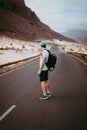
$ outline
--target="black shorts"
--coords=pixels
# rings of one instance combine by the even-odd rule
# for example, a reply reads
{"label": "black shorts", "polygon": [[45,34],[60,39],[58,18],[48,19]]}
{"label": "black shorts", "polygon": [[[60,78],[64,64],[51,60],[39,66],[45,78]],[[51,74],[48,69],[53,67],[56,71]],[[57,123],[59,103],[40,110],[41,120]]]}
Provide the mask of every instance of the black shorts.
{"label": "black shorts", "polygon": [[48,70],[44,71],[42,71],[39,77],[40,77],[40,82],[45,81],[49,80],[48,79]]}

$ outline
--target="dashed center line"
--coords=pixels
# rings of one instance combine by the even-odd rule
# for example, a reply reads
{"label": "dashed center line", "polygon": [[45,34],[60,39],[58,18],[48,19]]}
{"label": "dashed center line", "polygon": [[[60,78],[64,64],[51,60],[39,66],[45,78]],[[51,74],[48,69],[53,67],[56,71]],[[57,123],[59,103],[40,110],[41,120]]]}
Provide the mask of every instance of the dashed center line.
{"label": "dashed center line", "polygon": [[1,121],[13,110],[16,106],[17,105],[12,105],[5,113],[0,116],[0,121]]}

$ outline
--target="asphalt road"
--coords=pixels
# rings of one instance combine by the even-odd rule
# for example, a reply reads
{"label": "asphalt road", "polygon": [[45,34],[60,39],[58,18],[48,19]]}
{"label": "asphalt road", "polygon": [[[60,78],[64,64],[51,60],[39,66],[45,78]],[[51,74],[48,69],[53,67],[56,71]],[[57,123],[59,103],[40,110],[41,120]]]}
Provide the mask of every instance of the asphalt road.
{"label": "asphalt road", "polygon": [[87,130],[87,68],[86,66],[67,54],[58,51],[56,46],[56,50],[54,47],[55,52],[58,56],[58,59],[55,70],[53,72],[49,72],[49,78],[51,85],[52,92],[53,96],[47,100],[41,101],[40,102],[39,97],[41,94],[41,89],[38,76],[37,75],[39,60],[34,61],[13,71],[6,74],[2,76],[0,76],[0,130]]}

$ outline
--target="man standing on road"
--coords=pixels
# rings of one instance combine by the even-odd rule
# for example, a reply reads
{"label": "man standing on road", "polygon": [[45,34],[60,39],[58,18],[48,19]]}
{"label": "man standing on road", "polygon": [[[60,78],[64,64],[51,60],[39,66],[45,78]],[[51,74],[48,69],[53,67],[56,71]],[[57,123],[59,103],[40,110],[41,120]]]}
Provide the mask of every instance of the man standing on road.
{"label": "man standing on road", "polygon": [[41,41],[40,45],[41,47],[40,63],[38,73],[39,76],[42,89],[42,96],[39,97],[40,101],[41,100],[49,99],[47,98],[53,96],[51,95],[50,84],[48,80],[48,69],[46,65],[47,60],[48,62],[49,53],[46,49],[46,42],[45,41]]}

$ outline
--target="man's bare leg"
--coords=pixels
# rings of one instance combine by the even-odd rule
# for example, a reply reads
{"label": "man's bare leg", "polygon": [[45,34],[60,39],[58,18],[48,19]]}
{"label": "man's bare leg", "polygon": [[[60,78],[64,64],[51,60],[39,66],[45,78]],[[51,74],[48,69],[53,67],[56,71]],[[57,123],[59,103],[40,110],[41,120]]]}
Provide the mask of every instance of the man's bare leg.
{"label": "man's bare leg", "polygon": [[46,83],[46,87],[47,93],[51,93],[51,90],[49,81],[47,79]]}
{"label": "man's bare leg", "polygon": [[43,95],[46,95],[47,91],[46,90],[46,82],[44,81],[42,82],[41,83],[42,91]]}

